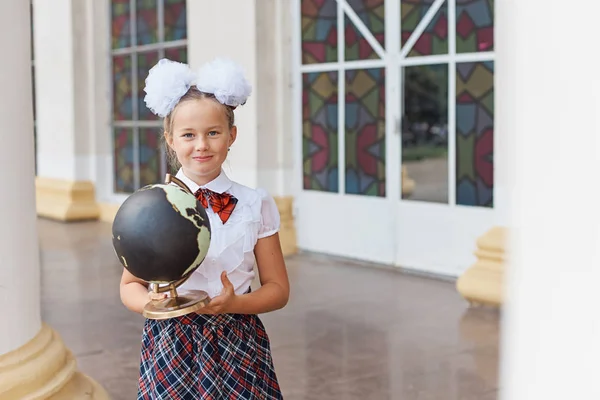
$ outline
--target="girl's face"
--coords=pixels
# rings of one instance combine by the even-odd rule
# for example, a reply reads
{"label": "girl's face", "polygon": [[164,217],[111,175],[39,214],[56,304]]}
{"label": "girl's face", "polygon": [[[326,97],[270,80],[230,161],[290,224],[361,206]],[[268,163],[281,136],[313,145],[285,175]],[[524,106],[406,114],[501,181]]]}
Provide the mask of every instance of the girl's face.
{"label": "girl's face", "polygon": [[196,99],[186,101],[177,106],[173,118],[172,131],[171,135],[165,133],[168,144],[176,154],[186,176],[193,180],[199,185],[204,185],[217,177],[221,171],[221,167],[227,156],[229,148],[236,139],[237,131],[236,127],[229,128],[229,124],[223,106],[211,99]]}

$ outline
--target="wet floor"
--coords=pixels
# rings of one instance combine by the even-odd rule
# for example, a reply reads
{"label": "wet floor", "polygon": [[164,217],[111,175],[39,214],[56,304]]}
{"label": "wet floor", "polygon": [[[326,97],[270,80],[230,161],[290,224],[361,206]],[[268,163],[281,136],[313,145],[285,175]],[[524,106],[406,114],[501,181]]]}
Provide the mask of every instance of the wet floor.
{"label": "wet floor", "polygon": [[[287,259],[291,286],[291,299],[285,309],[261,316],[271,338],[275,366],[285,398],[291,400],[309,399],[438,400],[494,400],[498,398],[497,380],[499,333],[499,313],[486,309],[471,309],[456,291],[453,283],[404,274],[351,261],[310,254],[298,254]],[[109,224],[96,222],[68,224],[39,220],[42,252],[42,319],[59,332],[78,360],[81,369],[102,384],[115,400],[135,399],[141,332],[144,317],[127,311],[120,302],[118,287],[121,269],[112,249]]]}

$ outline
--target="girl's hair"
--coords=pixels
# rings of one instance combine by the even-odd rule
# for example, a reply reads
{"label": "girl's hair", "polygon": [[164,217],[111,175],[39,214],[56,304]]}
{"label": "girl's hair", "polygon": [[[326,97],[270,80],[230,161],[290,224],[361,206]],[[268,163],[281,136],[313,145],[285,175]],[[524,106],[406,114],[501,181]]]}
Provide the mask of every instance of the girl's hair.
{"label": "girl's hair", "polygon": [[163,122],[164,130],[163,140],[167,155],[167,160],[172,173],[176,173],[181,166],[177,158],[176,154],[167,143],[167,136],[172,139],[174,118],[172,118],[178,106],[182,103],[186,101],[192,100],[211,99],[222,107],[228,122],[229,130],[234,126],[234,109],[236,108],[220,103],[213,94],[202,92],[194,86],[190,88],[186,94],[182,96],[178,103],[169,114],[165,117]]}

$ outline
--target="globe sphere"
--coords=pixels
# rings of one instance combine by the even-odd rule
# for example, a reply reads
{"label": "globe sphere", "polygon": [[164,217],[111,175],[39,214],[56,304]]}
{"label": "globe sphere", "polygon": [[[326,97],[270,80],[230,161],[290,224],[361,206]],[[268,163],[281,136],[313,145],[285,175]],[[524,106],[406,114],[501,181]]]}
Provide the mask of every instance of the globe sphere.
{"label": "globe sphere", "polygon": [[138,278],[150,283],[170,283],[186,277],[199,267],[207,254],[211,238],[211,229],[208,217],[200,202],[190,193],[175,184],[154,184],[141,188],[126,199],[117,212],[112,227],[112,239],[115,252],[122,265],[132,274]]}

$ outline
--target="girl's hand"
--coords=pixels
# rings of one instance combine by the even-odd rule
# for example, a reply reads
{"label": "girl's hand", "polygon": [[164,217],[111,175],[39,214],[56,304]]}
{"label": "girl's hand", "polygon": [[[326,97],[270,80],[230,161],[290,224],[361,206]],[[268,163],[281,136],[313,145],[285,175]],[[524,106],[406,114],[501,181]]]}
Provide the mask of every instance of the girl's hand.
{"label": "girl's hand", "polygon": [[213,315],[227,313],[233,303],[237,297],[235,293],[233,284],[230,282],[225,271],[223,271],[221,275],[221,280],[223,284],[223,289],[220,295],[212,299],[207,306],[203,308],[200,312],[204,314],[211,314]]}

